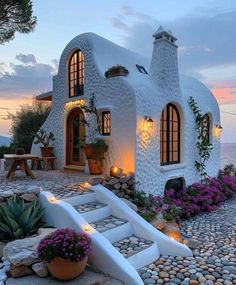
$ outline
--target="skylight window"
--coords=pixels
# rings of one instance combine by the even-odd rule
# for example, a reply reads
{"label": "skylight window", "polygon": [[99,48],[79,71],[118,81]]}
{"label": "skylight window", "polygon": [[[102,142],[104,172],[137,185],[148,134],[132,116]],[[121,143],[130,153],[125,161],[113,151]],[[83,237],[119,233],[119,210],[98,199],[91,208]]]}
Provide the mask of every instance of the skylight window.
{"label": "skylight window", "polygon": [[148,74],[148,73],[144,67],[140,65],[136,64],[136,66],[140,73],[147,74]]}

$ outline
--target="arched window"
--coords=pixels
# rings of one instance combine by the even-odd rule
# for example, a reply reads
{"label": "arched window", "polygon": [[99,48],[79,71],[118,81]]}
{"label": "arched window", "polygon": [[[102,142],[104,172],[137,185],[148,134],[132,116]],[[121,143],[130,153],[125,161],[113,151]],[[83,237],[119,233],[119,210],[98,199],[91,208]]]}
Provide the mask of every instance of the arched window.
{"label": "arched window", "polygon": [[208,114],[206,114],[203,116],[202,127],[202,133],[203,137],[208,141],[206,142],[210,142],[210,118]]}
{"label": "arched window", "polygon": [[84,94],[84,56],[80,49],[74,52],[70,59],[69,66],[69,97],[71,97],[80,96]]}
{"label": "arched window", "polygon": [[161,165],[164,165],[178,163],[180,162],[180,118],[179,113],[177,109],[173,104],[169,103],[164,109],[162,112],[160,126],[160,161]]}

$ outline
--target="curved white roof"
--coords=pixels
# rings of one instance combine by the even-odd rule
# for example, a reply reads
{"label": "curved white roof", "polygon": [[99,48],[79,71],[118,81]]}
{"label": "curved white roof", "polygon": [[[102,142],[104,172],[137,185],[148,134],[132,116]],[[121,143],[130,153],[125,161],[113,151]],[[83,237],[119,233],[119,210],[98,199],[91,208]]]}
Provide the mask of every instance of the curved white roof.
{"label": "curved white roof", "polygon": [[[121,65],[127,68],[129,72],[128,77],[121,77],[128,82],[135,90],[146,87],[149,93],[155,90],[158,95],[162,93],[147,74],[140,73],[136,66],[136,64],[143,66],[148,72],[150,63],[148,59],[139,54],[118,45],[104,38],[93,33],[83,33],[74,38],[66,47],[62,53],[61,60],[65,59],[67,54],[76,47],[82,49],[79,44],[85,43],[93,54],[93,58],[102,77],[107,70],[107,69],[116,65]],[[219,110],[217,102],[214,96],[208,88],[198,80],[188,76],[180,75],[180,83],[182,96],[186,98],[193,96],[201,106],[212,106],[212,109]]]}

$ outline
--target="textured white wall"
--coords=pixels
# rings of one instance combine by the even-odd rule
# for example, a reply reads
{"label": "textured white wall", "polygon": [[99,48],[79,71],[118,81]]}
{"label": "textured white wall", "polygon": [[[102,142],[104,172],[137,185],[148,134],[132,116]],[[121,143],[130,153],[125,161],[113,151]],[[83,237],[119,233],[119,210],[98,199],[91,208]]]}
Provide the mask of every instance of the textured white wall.
{"label": "textured white wall", "polygon": [[[110,165],[116,165],[123,168],[126,172],[135,171],[137,180],[141,183],[141,190],[155,194],[163,194],[165,184],[170,179],[181,177],[185,179],[186,185],[200,180],[193,163],[197,158],[195,120],[192,111],[188,105],[189,96],[193,96],[197,102],[202,112],[212,114],[213,119],[212,126],[220,123],[219,110],[218,105],[214,97],[208,89],[198,81],[189,77],[181,76],[179,83],[177,52],[176,47],[165,40],[155,41],[154,49],[149,76],[137,72],[136,63],[147,67],[141,57],[117,46],[112,43],[92,34],[83,34],[73,39],[65,48],[60,59],[58,75],[54,77],[53,86],[53,99],[52,110],[43,127],[49,131],[54,132],[56,138],[55,145],[55,154],[57,158],[57,167],[62,169],[65,165],[66,135],[66,119],[69,112],[64,109],[64,104],[71,100],[68,96],[68,80],[67,67],[70,56],[77,48],[81,49],[85,57],[85,95],[74,99],[84,98],[88,99],[94,92],[96,99],[96,104],[98,108],[111,110],[111,137],[103,137],[109,145],[109,152],[106,158],[104,171],[108,172]],[[181,119],[181,163],[167,166],[160,166],[160,147],[159,142],[160,136],[159,132],[161,111],[170,102],[176,105],[180,113]],[[219,140],[213,137],[212,141],[214,146],[207,170],[210,175],[216,175],[219,168]],[[127,78],[121,77],[106,79],[103,72],[116,63],[125,65],[130,72]],[[149,130],[144,127],[144,116],[152,116],[155,126]],[[32,153],[39,153],[39,145],[32,145]],[[165,70],[161,74],[160,70]]]}
{"label": "textured white wall", "polygon": [[[89,34],[82,34],[74,39],[67,45],[62,54],[60,59],[58,75],[54,77],[53,88],[53,96],[52,109],[50,114],[42,128],[53,132],[55,135],[54,151],[57,158],[57,168],[64,168],[66,155],[66,119],[70,111],[64,109],[65,103],[73,100],[82,98],[88,100],[94,93],[96,100],[96,105],[98,109],[109,109],[111,112],[111,136],[98,136],[105,140],[109,145],[109,151],[106,157],[105,164],[107,168],[103,170],[107,172],[111,165],[118,165],[123,168],[127,172],[134,171],[135,163],[135,97],[130,87],[126,84],[125,80],[121,77],[106,79],[97,67],[96,62],[92,52],[93,44],[90,38]],[[69,98],[68,89],[68,73],[67,68],[70,57],[75,49],[81,49],[84,54],[85,62],[85,85],[84,96],[80,96],[72,99]],[[32,152],[39,155],[39,145],[32,145]]]}

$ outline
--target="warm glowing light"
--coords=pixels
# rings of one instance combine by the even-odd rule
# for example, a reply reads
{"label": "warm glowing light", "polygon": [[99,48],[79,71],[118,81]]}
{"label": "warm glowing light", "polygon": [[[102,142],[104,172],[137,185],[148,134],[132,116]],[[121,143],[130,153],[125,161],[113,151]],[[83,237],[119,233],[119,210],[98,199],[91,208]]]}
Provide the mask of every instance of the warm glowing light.
{"label": "warm glowing light", "polygon": [[113,170],[114,173],[117,173],[118,171],[118,167],[114,167]]}
{"label": "warm glowing light", "polygon": [[91,186],[89,182],[85,182],[84,184],[84,188],[85,187],[87,188]]}
{"label": "warm glowing light", "polygon": [[114,177],[119,177],[123,174],[123,170],[120,168],[116,166],[112,166],[110,169],[110,175]]}
{"label": "warm glowing light", "polygon": [[72,108],[77,106],[79,107],[84,105],[85,104],[85,100],[83,99],[76,99],[78,100],[73,100],[66,103],[65,103],[64,107],[67,111],[68,110]]}
{"label": "warm glowing light", "polygon": [[214,135],[216,138],[220,138],[221,133],[223,129],[221,125],[220,124],[216,124],[218,125],[215,125],[214,130]]}
{"label": "warm glowing light", "polygon": [[85,225],[87,226],[84,226],[84,230],[87,232],[91,230],[89,229],[91,229],[89,225]]}
{"label": "warm glowing light", "polygon": [[182,242],[182,238],[180,232],[178,231],[169,231],[165,233],[173,240],[175,240],[179,242]]}
{"label": "warm glowing light", "polygon": [[149,116],[150,117],[146,116],[144,117],[145,121],[145,125],[148,127],[153,127],[154,123],[153,119]]}
{"label": "warm glowing light", "polygon": [[56,202],[58,200],[53,196],[51,197],[50,197],[49,201],[52,202]]}

